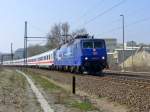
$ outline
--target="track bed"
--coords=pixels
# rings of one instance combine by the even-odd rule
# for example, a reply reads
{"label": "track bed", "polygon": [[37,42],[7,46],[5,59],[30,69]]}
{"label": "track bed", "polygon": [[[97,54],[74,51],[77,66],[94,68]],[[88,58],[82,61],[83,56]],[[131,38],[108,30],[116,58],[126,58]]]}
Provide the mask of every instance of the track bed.
{"label": "track bed", "polygon": [[28,84],[24,77],[19,74],[14,70],[6,69],[1,69],[0,72],[0,112],[44,112],[41,109],[39,104]]}

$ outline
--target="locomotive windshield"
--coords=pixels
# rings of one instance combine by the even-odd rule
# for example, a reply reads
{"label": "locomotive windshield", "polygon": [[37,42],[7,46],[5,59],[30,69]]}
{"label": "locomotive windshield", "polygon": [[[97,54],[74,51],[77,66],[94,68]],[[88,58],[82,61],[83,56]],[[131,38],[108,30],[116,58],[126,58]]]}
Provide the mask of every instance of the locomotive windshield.
{"label": "locomotive windshield", "polygon": [[102,41],[95,41],[94,44],[94,48],[104,48],[104,42]]}
{"label": "locomotive windshield", "polygon": [[104,42],[102,41],[84,41],[83,44],[83,48],[104,48]]}
{"label": "locomotive windshield", "polygon": [[83,42],[83,48],[93,48],[93,42],[91,41],[85,41],[87,42]]}

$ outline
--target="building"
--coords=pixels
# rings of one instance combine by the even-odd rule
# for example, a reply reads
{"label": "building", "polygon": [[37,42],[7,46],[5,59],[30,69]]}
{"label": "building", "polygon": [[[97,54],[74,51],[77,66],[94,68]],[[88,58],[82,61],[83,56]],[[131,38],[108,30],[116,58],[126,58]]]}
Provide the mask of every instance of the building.
{"label": "building", "polygon": [[[123,51],[122,44],[117,44],[115,48],[114,45],[115,47],[115,43],[113,46],[113,44],[111,45],[108,40],[106,41],[107,43],[106,47],[108,47],[108,51],[111,51],[107,53],[108,55],[108,63],[111,68],[112,68],[116,65],[121,65],[119,64],[124,63],[122,62],[126,60],[131,56],[135,54],[135,53],[140,51],[142,50],[146,51],[150,53],[150,47],[146,46],[135,45],[137,44],[135,42],[134,45],[132,41],[132,45],[129,41],[128,45],[126,42],[124,45],[124,54]],[[110,48],[111,47],[113,48]]]}
{"label": "building", "polygon": [[7,61],[12,59],[11,55],[12,56],[10,53],[2,53],[0,56],[1,63],[3,63],[3,61]]}
{"label": "building", "polygon": [[21,48],[17,49],[14,53],[14,59],[19,59],[24,58],[24,48]]}
{"label": "building", "polygon": [[116,50],[117,44],[117,39],[115,38],[104,38],[106,44],[107,52],[110,53],[114,52],[115,48]]}
{"label": "building", "polygon": [[125,50],[124,48],[124,60],[123,57],[123,49],[121,48],[119,48],[115,49],[115,53],[116,52],[118,56],[117,59],[117,63],[119,63],[119,64],[126,60],[128,58],[132,55],[133,55],[137,52],[141,50],[142,50],[146,51],[150,53],[150,47],[142,46],[135,46],[131,47],[126,45],[128,44],[125,44],[125,48],[124,46]]}
{"label": "building", "polygon": [[137,43],[134,41],[128,41],[127,44],[127,46],[137,46]]}

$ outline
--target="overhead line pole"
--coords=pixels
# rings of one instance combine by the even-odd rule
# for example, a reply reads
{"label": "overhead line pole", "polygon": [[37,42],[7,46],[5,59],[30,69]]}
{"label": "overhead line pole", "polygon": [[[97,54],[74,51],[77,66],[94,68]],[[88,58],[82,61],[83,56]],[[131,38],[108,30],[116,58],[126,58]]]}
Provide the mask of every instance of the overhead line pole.
{"label": "overhead line pole", "polygon": [[132,71],[134,71],[133,60],[133,53],[134,55],[133,50],[133,39],[132,41]]}
{"label": "overhead line pole", "polygon": [[27,68],[27,21],[25,21],[25,27],[24,40],[24,57],[25,55],[24,60],[24,64]]}
{"label": "overhead line pole", "polygon": [[26,52],[25,51],[26,47],[25,36],[24,39],[24,50],[23,54],[24,58],[24,65],[25,67],[25,62]]}
{"label": "overhead line pole", "polygon": [[13,43],[11,43],[11,59],[13,63]]}
{"label": "overhead line pole", "polygon": [[125,45],[124,47],[125,42],[125,38],[124,34],[125,36],[124,29],[124,15],[123,14],[119,16],[123,17],[122,18],[122,30],[123,42],[123,72],[125,69],[125,62],[124,64],[125,58]]}
{"label": "overhead line pole", "polygon": [[27,63],[28,51],[28,38],[44,38],[47,39],[45,38],[50,39],[47,37],[28,37],[27,32],[27,21],[25,21],[25,26],[24,39],[24,66],[27,67]]}
{"label": "overhead line pole", "polygon": [[[52,39],[54,38],[42,37],[28,37],[27,34],[27,21],[25,21],[25,28],[24,41],[24,64],[26,68],[27,66],[27,42],[28,40],[26,39],[31,38],[45,38]],[[75,94],[76,92],[76,88],[75,90],[76,86],[76,79],[74,75],[72,78],[72,93]],[[67,36],[71,36],[72,40],[73,39],[72,35],[64,34],[66,35],[62,35],[60,36],[65,36],[66,37],[65,40],[67,39]]]}

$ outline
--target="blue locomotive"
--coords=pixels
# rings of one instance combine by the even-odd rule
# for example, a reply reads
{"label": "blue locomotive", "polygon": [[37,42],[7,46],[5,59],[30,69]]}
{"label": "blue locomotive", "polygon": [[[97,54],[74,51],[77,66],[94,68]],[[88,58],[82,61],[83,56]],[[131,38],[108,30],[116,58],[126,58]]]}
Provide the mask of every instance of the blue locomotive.
{"label": "blue locomotive", "polygon": [[90,38],[90,36],[86,35],[78,35],[74,40],[61,46],[61,47],[56,49],[54,53],[54,65],[57,70],[75,72],[79,72],[81,73],[86,72],[91,73],[100,72],[105,68],[107,67],[107,55],[105,41],[102,39],[98,39]]}
{"label": "blue locomotive", "polygon": [[[48,51],[44,53],[40,54],[30,57],[27,58],[27,61],[26,66],[32,67],[47,68],[54,69],[62,71],[67,71],[79,73],[85,73],[83,72],[92,73],[101,72],[103,69],[107,67],[107,56],[105,42],[103,39],[94,39],[87,35],[77,35],[75,39],[65,44],[64,44],[58,48]],[[3,64],[3,65],[12,66],[25,66],[24,59],[20,59],[16,60],[5,61]]]}

